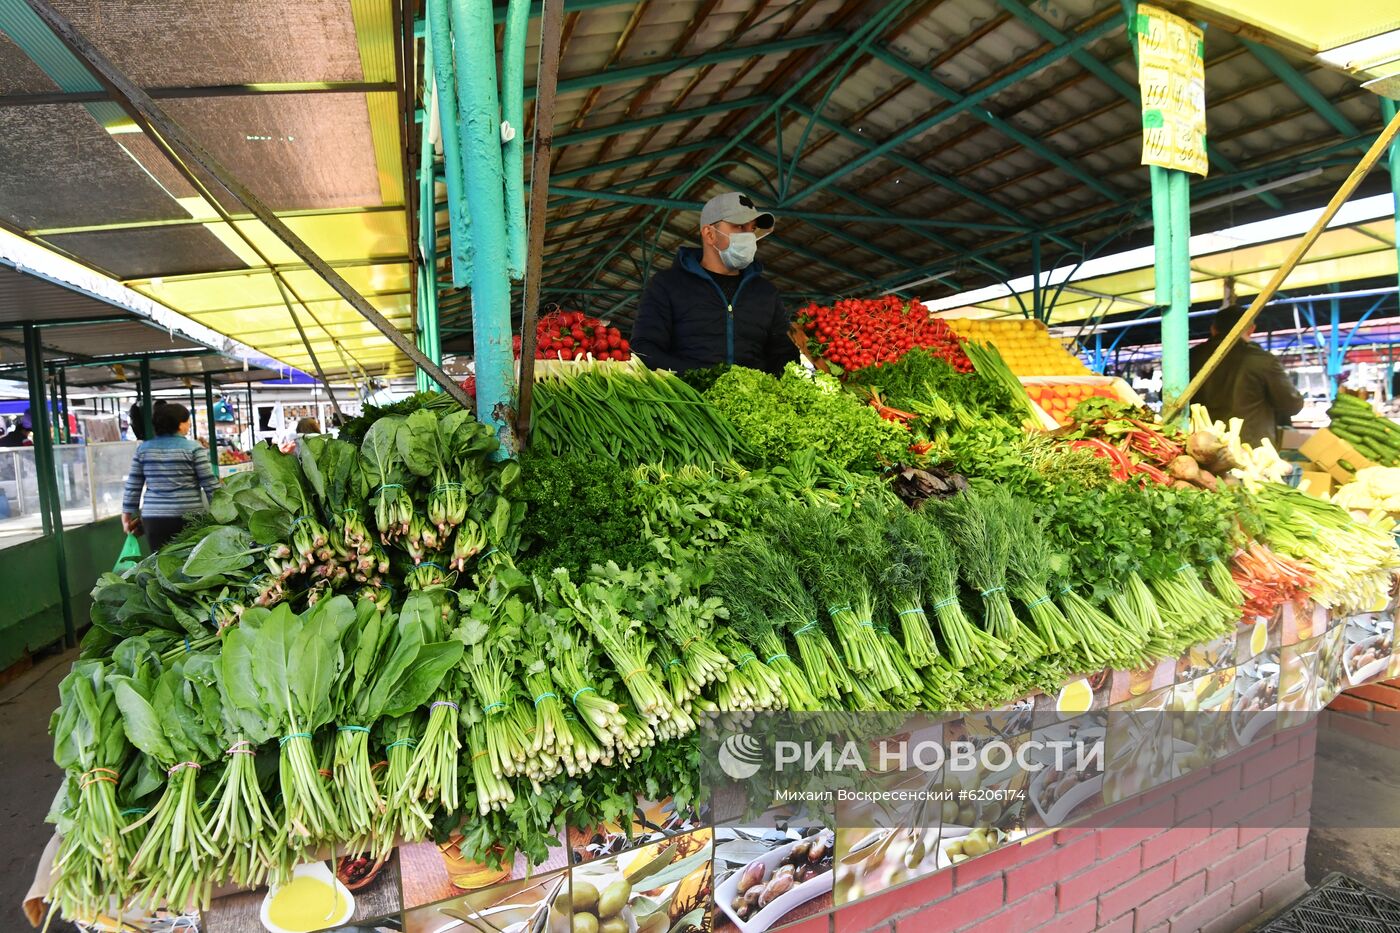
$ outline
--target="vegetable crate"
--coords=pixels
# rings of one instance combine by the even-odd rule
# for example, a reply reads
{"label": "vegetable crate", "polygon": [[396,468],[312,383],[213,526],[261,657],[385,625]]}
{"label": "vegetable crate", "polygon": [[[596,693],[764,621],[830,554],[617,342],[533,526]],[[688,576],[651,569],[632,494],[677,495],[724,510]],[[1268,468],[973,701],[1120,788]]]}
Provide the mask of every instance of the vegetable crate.
{"label": "vegetable crate", "polygon": [[1335,434],[1326,427],[1315,432],[1299,449],[1299,453],[1330,475],[1341,485],[1354,479],[1356,471],[1378,464],[1361,453],[1350,443]]}
{"label": "vegetable crate", "polygon": [[221,465],[217,467],[217,475],[219,479],[224,479],[239,473],[251,471],[255,468],[252,462],[241,463]]}
{"label": "vegetable crate", "polygon": [[1069,414],[1081,402],[1094,396],[1119,400],[1137,406],[1145,405],[1141,397],[1121,378],[1101,376],[1037,376],[1019,378],[1049,431],[1069,423]]}

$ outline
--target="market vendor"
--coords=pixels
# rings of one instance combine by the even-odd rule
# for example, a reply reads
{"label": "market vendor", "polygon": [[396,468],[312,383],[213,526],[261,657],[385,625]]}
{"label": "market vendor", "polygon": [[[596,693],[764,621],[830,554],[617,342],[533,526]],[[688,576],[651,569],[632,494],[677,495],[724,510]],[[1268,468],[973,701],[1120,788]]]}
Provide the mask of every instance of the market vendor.
{"label": "market vendor", "polygon": [[[1304,407],[1304,399],[1277,358],[1267,351],[1248,341],[1255,329],[1251,323],[1196,394],[1195,401],[1206,407],[1212,418],[1227,422],[1236,416],[1244,421],[1239,435],[1242,442],[1257,446],[1263,437],[1277,445],[1279,428]],[[1191,373],[1197,373],[1246,312],[1240,305],[1230,305],[1219,310],[1213,319],[1210,339],[1192,349],[1190,356]]]}
{"label": "market vendor", "polygon": [[773,230],[773,214],[758,210],[748,196],[732,192],[710,199],[702,209],[700,220],[701,247],[682,246],[672,267],[654,275],[645,289],[633,327],[630,349],[650,367],[678,372],[728,363],[779,373],[787,362],[797,360],[798,351],[788,335],[790,319],[776,287],[762,275],[762,265],[754,261],[759,239]]}

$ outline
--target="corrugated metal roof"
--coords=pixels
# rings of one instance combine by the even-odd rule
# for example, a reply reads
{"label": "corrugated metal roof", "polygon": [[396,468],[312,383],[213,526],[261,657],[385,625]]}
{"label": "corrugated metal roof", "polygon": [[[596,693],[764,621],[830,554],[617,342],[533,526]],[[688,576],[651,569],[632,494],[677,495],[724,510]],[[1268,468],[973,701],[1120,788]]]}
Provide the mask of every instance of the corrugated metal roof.
{"label": "corrugated metal roof", "polygon": [[[827,295],[878,290],[937,271],[949,276],[948,284],[926,284],[917,291],[931,297],[995,281],[987,261],[1014,275],[1029,268],[1030,235],[956,227],[941,229],[852,221],[819,225],[781,213],[788,210],[981,223],[1023,223],[1045,234],[1047,264],[1063,260],[1067,242],[1090,251],[1142,244],[1151,233],[1134,227],[1147,211],[1147,171],[1139,164],[1141,115],[1135,103],[1136,71],[1119,3],[1102,0],[925,0],[892,21],[873,55],[852,53],[824,62],[831,45],[695,67],[687,56],[830,31],[843,10],[848,33],[888,4],[825,0],[805,4],[723,0],[694,28],[705,3],[620,3],[567,16],[561,80],[662,60],[675,63],[665,74],[561,94],[557,103],[555,172],[574,172],[566,186],[587,191],[698,201],[735,183],[752,190],[779,213],[778,229],[760,250],[771,275],[789,293]],[[1242,186],[1221,179],[1254,168],[1268,182],[1317,164],[1322,173],[1273,190],[1262,200],[1249,195],[1192,217],[1197,230],[1320,204],[1345,175],[1360,148],[1309,162],[1307,154],[1343,140],[1332,123],[1317,114],[1228,31],[1206,29],[1208,129],[1218,157],[1195,199],[1239,194]],[[546,251],[546,297],[630,317],[652,242],[665,256],[695,235],[696,215],[625,203],[552,197]],[[829,123],[811,131],[784,201],[771,190],[781,184],[773,120],[754,130],[718,172],[681,192],[681,186],[713,150],[664,155],[666,149],[703,139],[722,146],[757,113],[760,105],[608,135],[606,127],[759,95],[771,100],[814,68],[820,73],[791,101],[804,112],[817,108],[835,77],[840,77],[821,114]],[[1380,126],[1376,100],[1348,79],[1284,49],[1291,65],[1366,136]],[[893,55],[960,96],[995,91],[872,159],[869,150],[958,104],[887,61]],[[782,149],[790,159],[808,122],[796,109],[783,109]],[[587,166],[658,152],[657,160],[585,175]],[[1094,29],[1103,31],[1074,55],[1057,53],[1056,47]],[[605,254],[648,217],[621,254],[600,267]],[[469,325],[463,303],[449,301],[457,330]],[[805,198],[803,188],[835,172],[835,183]],[[694,34],[676,49],[688,26]]]}

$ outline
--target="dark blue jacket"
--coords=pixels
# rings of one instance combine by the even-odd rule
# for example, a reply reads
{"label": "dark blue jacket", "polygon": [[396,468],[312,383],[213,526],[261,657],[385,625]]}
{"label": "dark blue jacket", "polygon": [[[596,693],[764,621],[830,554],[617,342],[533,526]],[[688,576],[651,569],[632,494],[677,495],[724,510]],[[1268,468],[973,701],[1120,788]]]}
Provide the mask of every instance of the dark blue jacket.
{"label": "dark blue jacket", "polygon": [[694,247],[680,247],[675,263],[668,269],[653,275],[643,294],[633,328],[631,348],[650,368],[677,371],[707,367],[726,362],[778,374],[787,362],[798,359],[798,350],[789,337],[790,318],[774,285],[762,277],[762,266],[756,262],[743,271],[731,308],[720,286],[701,265],[702,250]]}

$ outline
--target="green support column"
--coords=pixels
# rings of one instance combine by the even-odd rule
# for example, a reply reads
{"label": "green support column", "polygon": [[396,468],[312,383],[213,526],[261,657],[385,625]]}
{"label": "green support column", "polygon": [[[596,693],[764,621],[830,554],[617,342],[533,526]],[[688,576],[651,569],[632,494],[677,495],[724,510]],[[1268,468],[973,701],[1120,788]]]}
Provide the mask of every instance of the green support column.
{"label": "green support column", "polygon": [[[1397,275],[1400,279],[1400,138],[1390,145],[1388,153],[1388,163],[1393,197],[1396,213],[1397,243]],[[1388,124],[1394,117],[1397,111],[1397,102],[1389,98],[1381,98],[1381,108],[1385,123]]]}
{"label": "green support column", "polygon": [[33,437],[35,466],[44,535],[53,535],[61,610],[63,619],[65,644],[70,647],[76,644],[76,639],[67,569],[62,514],[52,436],[45,426],[48,420],[44,381],[43,351],[38,328],[29,322],[22,325],[31,418],[34,425]]}
{"label": "green support column", "polygon": [[460,118],[459,125],[472,231],[472,311],[477,417],[483,423],[493,425],[503,441],[503,453],[514,449],[508,413],[513,394],[513,355],[510,310],[510,281],[507,272],[504,188],[492,5],[490,0],[450,0]]}
{"label": "green support column", "polygon": [[506,250],[508,275],[513,280],[524,279],[527,250],[524,183],[524,102],[526,46],[529,23],[529,0],[509,0],[503,39],[501,100],[502,118],[514,131],[513,139],[504,143]]}
{"label": "green support column", "polygon": [[151,382],[150,363],[148,358],[142,357],[139,362],[138,390],[145,435],[148,439],[154,436],[152,417],[153,403],[151,395]]}
{"label": "green support column", "polygon": [[1190,175],[1177,171],[1165,171],[1168,181],[1170,236],[1170,306],[1164,311],[1162,325],[1163,367],[1163,398],[1170,399],[1183,393],[1191,379],[1189,360],[1189,315],[1191,304],[1191,284],[1189,242],[1190,236]]}
{"label": "green support column", "polygon": [[60,401],[57,372],[57,367],[50,367],[48,384],[49,396],[49,420],[51,439],[54,444],[63,444],[63,435],[61,423]]}
{"label": "green support column", "polygon": [[217,435],[216,431],[212,377],[209,373],[205,373],[203,377],[209,447],[208,450],[212,467],[216,476],[218,475],[219,459],[217,447]]}
{"label": "green support column", "polygon": [[1031,239],[1032,261],[1032,268],[1034,280],[1032,291],[1032,309],[1034,320],[1041,321],[1045,319],[1043,315],[1042,258],[1042,249],[1041,238],[1039,234],[1034,234]]}
{"label": "green support column", "polygon": [[[425,46],[424,72],[433,78],[440,136],[443,149],[443,173],[448,195],[447,203],[452,262],[452,283],[454,288],[465,288],[471,280],[470,218],[464,194],[465,177],[458,131],[459,110],[453,73],[452,40],[447,0],[430,0],[427,9],[428,42]],[[430,140],[430,120],[424,119],[420,213],[425,219],[421,236],[425,240],[432,240],[434,252],[436,239],[433,177],[434,153]],[[436,362],[440,362],[440,356],[429,355]]]}

